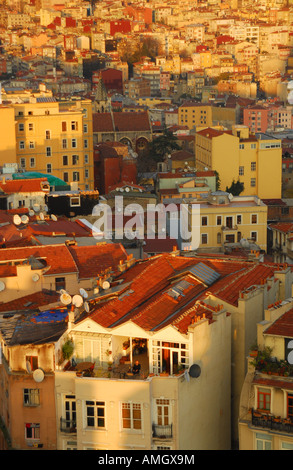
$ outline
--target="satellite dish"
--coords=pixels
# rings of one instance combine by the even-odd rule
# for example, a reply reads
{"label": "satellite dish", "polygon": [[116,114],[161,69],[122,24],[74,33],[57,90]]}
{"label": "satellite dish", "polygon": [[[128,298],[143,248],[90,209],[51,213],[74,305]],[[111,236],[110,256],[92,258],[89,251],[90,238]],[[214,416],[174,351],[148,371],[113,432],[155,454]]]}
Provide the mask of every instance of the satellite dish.
{"label": "satellite dish", "polygon": [[43,212],[39,212],[41,213],[39,215],[41,220],[45,220],[43,219],[45,218]]}
{"label": "satellite dish", "polygon": [[80,291],[80,295],[84,298],[87,298],[88,297],[88,293],[84,290],[86,289],[80,288],[79,293]]}
{"label": "satellite dish", "polygon": [[88,302],[85,302],[84,305],[84,307],[87,313],[88,313],[90,309],[89,306]]}
{"label": "satellite dish", "polygon": [[13,218],[13,221],[15,225],[20,225],[22,221],[21,220],[20,216],[17,214],[15,214]]}
{"label": "satellite dish", "polygon": [[48,210],[48,207],[45,203],[44,208],[44,209],[47,213]]}
{"label": "satellite dish", "polygon": [[40,209],[40,205],[39,204],[35,204],[33,205],[34,211],[38,212]]}
{"label": "satellite dish", "polygon": [[104,281],[102,285],[102,287],[105,291],[106,290],[110,288],[110,283],[108,281]]}
{"label": "satellite dish", "polygon": [[40,276],[38,274],[34,274],[32,277],[32,279],[35,283],[36,282],[39,280]]}
{"label": "satellite dish", "polygon": [[29,212],[29,216],[31,216],[31,217],[35,215],[35,211],[32,209],[30,209]]}
{"label": "satellite dish", "polygon": [[233,198],[233,196],[230,192],[228,196],[229,200],[232,200]]}
{"label": "satellite dish", "polygon": [[194,364],[190,367],[189,374],[190,376],[194,378],[198,378],[199,377],[201,373],[201,369],[199,365],[195,364]]}
{"label": "satellite dish", "polygon": [[72,300],[71,296],[67,293],[66,292],[62,294],[60,298],[61,302],[65,305],[66,305],[70,304]]}
{"label": "satellite dish", "polygon": [[51,218],[52,220],[57,221],[57,217],[53,214],[52,213]]}
{"label": "satellite dish", "polygon": [[77,307],[81,307],[82,303],[83,305],[83,300],[82,296],[78,295],[74,295],[72,299],[72,303]]}
{"label": "satellite dish", "polygon": [[21,215],[21,221],[25,224],[27,224],[29,221],[29,217],[27,215],[23,215],[22,217]]}
{"label": "satellite dish", "polygon": [[37,382],[39,383],[43,381],[44,379],[44,374],[43,370],[39,369],[35,369],[37,370],[34,370],[33,375],[33,379]]}
{"label": "satellite dish", "polygon": [[6,290],[5,289],[5,283],[2,281],[0,281],[0,291]]}
{"label": "satellite dish", "polygon": [[131,191],[130,190],[129,187],[126,187],[125,190],[127,192]]}
{"label": "satellite dish", "polygon": [[60,291],[60,295],[64,294],[68,294],[67,293],[64,289],[60,289],[59,293]]}

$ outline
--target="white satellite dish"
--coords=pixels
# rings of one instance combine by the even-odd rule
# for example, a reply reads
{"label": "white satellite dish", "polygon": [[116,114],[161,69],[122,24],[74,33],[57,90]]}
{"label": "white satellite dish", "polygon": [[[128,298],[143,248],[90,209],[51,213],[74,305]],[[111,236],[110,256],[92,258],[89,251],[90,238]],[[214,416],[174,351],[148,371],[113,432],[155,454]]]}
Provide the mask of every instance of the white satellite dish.
{"label": "white satellite dish", "polygon": [[126,192],[129,192],[130,190],[129,186],[128,188],[127,186],[125,189]]}
{"label": "white satellite dish", "polygon": [[15,225],[20,225],[22,221],[21,220],[20,216],[17,214],[15,214],[13,218],[13,221]]}
{"label": "white satellite dish", "polygon": [[25,224],[27,224],[29,221],[29,217],[26,215],[22,215],[21,217],[21,221]]}
{"label": "white satellite dish", "polygon": [[66,293],[63,293],[60,298],[61,302],[65,305],[67,305],[71,303],[72,299],[70,295]]}
{"label": "white satellite dish", "polygon": [[106,290],[110,288],[110,283],[108,281],[104,281],[102,285],[102,287],[105,291]]}
{"label": "white satellite dish", "polygon": [[89,309],[90,310],[88,302],[86,302],[84,303],[84,307],[87,313],[88,311],[89,313]]}
{"label": "white satellite dish", "polygon": [[39,212],[41,213],[39,215],[41,220],[45,220],[43,219],[45,218],[43,212]]}
{"label": "white satellite dish", "polygon": [[40,209],[40,205],[39,204],[35,204],[33,205],[34,211],[38,212]]}
{"label": "white satellite dish", "polygon": [[80,288],[79,293],[80,291],[80,293],[83,298],[87,298],[88,297],[88,293],[84,290],[86,289]]}
{"label": "white satellite dish", "polygon": [[40,276],[38,274],[34,274],[32,277],[32,279],[35,283],[36,282],[39,280]]}
{"label": "white satellite dish", "polygon": [[34,370],[33,375],[33,379],[37,382],[39,383],[43,381],[44,379],[44,374],[43,370],[39,369],[35,369],[37,370]]}
{"label": "white satellite dish", "polygon": [[83,303],[83,299],[82,296],[78,295],[74,295],[72,299],[72,303],[77,307],[81,307]]}
{"label": "white satellite dish", "polygon": [[229,200],[232,200],[233,198],[233,196],[230,192],[228,196]]}
{"label": "white satellite dish", "polygon": [[68,294],[67,293],[64,289],[60,289],[60,295],[64,294]]}
{"label": "white satellite dish", "polygon": [[0,291],[1,291],[5,290],[5,286],[6,287],[4,282],[2,281],[0,281]]}
{"label": "white satellite dish", "polygon": [[53,214],[52,213],[51,218],[52,220],[57,221],[57,217]]}
{"label": "white satellite dish", "polygon": [[29,216],[33,217],[35,215],[35,211],[32,209],[30,209],[29,212]]}

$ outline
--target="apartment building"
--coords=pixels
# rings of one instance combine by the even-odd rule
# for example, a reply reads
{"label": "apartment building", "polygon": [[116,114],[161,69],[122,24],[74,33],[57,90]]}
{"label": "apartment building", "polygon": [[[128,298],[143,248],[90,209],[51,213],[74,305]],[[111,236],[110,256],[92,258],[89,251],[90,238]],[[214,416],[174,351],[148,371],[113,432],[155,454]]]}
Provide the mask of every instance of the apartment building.
{"label": "apartment building", "polygon": [[74,183],[81,189],[93,189],[93,142],[91,101],[79,100],[68,102],[58,102],[53,98],[37,98],[35,102],[14,104],[13,107],[16,124],[16,157],[19,168],[28,171],[35,171],[56,176],[68,184]]}
{"label": "apartment building", "polygon": [[178,125],[187,125],[190,130],[195,128],[197,126],[212,127],[212,109],[211,105],[202,103],[194,102],[186,102],[178,107]]}
{"label": "apartment building", "polygon": [[244,184],[244,189],[241,195],[257,196],[262,199],[281,199],[282,161],[281,141],[271,136],[264,133],[258,133],[251,135],[247,126],[232,126],[232,131],[220,131],[210,128],[204,129],[196,133],[196,142],[195,146],[196,164],[197,169],[201,170],[205,168],[212,169],[219,173],[220,183],[220,189],[224,191],[231,186],[232,182],[238,180]]}
{"label": "apartment building", "polygon": [[263,322],[258,323],[257,348],[253,348],[248,359],[248,372],[243,386],[239,411],[239,450],[293,450],[293,362],[292,358],[293,336],[293,306],[292,297],[284,302],[278,302],[268,306],[265,312],[265,318]]}

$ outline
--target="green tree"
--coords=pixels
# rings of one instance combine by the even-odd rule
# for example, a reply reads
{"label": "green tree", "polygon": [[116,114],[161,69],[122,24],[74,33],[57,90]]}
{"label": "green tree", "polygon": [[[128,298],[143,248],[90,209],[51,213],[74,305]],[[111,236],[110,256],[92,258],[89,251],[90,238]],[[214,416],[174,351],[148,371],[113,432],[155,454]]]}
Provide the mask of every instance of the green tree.
{"label": "green tree", "polygon": [[167,129],[165,129],[162,135],[155,138],[149,145],[149,156],[153,159],[158,162],[163,161],[165,156],[169,154],[174,150],[180,150],[181,147],[178,145],[176,137]]}
{"label": "green tree", "polygon": [[236,196],[240,195],[241,191],[242,193],[244,189],[244,183],[242,183],[238,180],[236,183],[234,179],[230,187],[226,187],[226,192],[230,193],[234,196]]}

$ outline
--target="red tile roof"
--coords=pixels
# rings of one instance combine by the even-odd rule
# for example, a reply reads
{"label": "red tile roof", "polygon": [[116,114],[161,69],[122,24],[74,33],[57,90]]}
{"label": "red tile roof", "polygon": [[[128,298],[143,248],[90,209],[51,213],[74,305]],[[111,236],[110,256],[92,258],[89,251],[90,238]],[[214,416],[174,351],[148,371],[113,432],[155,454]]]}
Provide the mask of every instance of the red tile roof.
{"label": "red tile roof", "polygon": [[0,312],[9,312],[23,310],[35,310],[41,307],[59,302],[60,294],[53,291],[44,290],[4,303],[0,303]]}
{"label": "red tile roof", "polygon": [[264,331],[265,336],[266,335],[271,335],[282,336],[286,337],[293,338],[293,309],[290,309],[290,310],[286,312],[279,318],[269,327]]}
{"label": "red tile roof", "polygon": [[47,178],[37,178],[33,179],[11,180],[0,181],[0,188],[7,194],[23,192],[31,193],[34,192],[49,192],[49,186],[47,190],[43,190],[43,184],[46,183],[48,184]]}
{"label": "red tile roof", "polygon": [[93,132],[123,132],[146,131],[151,131],[150,121],[147,112],[135,113],[130,113],[115,112],[111,113],[93,113]]}
{"label": "red tile roof", "polygon": [[273,229],[280,231],[284,233],[289,233],[293,231],[293,222],[287,222],[289,223],[283,222],[279,222],[281,223],[271,224],[270,223],[270,227]]}

